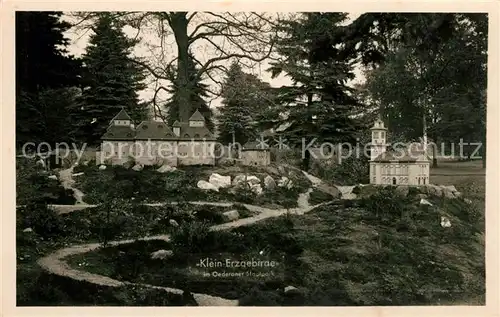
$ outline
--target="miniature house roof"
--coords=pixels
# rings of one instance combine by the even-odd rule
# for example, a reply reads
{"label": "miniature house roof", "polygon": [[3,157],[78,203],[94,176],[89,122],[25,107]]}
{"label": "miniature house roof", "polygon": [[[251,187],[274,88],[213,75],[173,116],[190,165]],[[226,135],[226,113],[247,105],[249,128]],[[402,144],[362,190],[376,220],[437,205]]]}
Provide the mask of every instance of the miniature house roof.
{"label": "miniature house roof", "polygon": [[189,118],[189,121],[205,121],[205,119],[203,115],[198,111],[200,110],[196,110],[193,115]]}
{"label": "miniature house roof", "polygon": [[374,122],[373,128],[372,126],[371,130],[387,130],[387,128],[385,126],[383,121],[379,118]]}
{"label": "miniature house roof", "polygon": [[158,140],[165,139],[171,139],[176,137],[172,131],[164,122],[152,121],[144,121],[136,127],[136,139],[141,140],[154,139]]}
{"label": "miniature house roof", "polygon": [[122,108],[118,114],[112,119],[112,121],[117,120],[131,120],[131,118],[124,109],[123,106]]}
{"label": "miniature house roof", "polygon": [[101,138],[103,140],[133,140],[135,137],[135,131],[132,127],[128,126],[120,126],[110,125],[104,134]]}

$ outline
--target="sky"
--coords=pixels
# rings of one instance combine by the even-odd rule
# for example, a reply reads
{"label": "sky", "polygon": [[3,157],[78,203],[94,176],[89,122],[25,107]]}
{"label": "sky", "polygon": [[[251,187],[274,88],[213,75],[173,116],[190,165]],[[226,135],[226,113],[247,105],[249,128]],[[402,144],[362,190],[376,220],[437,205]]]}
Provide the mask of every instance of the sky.
{"label": "sky", "polygon": [[[148,58],[154,60],[154,56],[158,56],[159,52],[160,38],[155,31],[155,27],[141,29],[140,35],[141,39],[140,43],[135,47],[134,56]],[[65,33],[66,37],[70,40],[70,44],[68,48],[69,53],[76,56],[81,56],[85,51],[91,31],[72,28]],[[290,84],[290,80],[284,75],[278,77],[273,79],[270,73],[265,70],[269,67],[268,61],[264,61],[255,65],[253,69],[245,68],[244,71],[252,73],[262,80],[269,83],[274,87]],[[193,51],[196,58],[203,62],[210,58],[214,57],[215,52],[211,52],[207,44],[202,44],[194,47]],[[166,56],[166,60],[170,60],[176,56],[176,46],[174,37],[171,35],[166,37],[164,46],[162,50]],[[147,88],[139,93],[140,98],[145,101],[152,100],[155,90],[155,85],[152,78],[147,81]],[[128,36],[133,37],[137,35],[138,30],[127,26],[123,30]],[[355,69],[356,78],[351,83],[363,81],[363,76],[360,69]],[[208,100],[210,107],[216,107],[220,106],[221,102],[220,98]],[[72,13],[66,13],[62,18],[70,22],[77,21],[70,14]],[[351,12],[347,15],[349,19],[347,23],[361,14],[356,12]],[[168,95],[162,92],[158,97],[157,101],[167,99]],[[217,84],[211,83],[214,90],[218,89]],[[162,82],[162,86],[168,86],[168,82]],[[191,30],[197,25],[193,24]],[[224,66],[228,66],[229,62]],[[216,80],[221,80],[221,77]]]}

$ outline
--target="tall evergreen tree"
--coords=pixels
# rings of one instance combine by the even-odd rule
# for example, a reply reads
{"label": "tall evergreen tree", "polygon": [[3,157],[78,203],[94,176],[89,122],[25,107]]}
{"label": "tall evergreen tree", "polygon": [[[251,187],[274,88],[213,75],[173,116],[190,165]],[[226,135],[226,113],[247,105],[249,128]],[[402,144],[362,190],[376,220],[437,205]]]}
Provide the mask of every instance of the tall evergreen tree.
{"label": "tall evergreen tree", "polygon": [[[16,140],[19,145],[27,141],[38,142],[46,141],[51,143],[66,141],[66,135],[54,133],[58,127],[71,125],[67,119],[59,115],[66,112],[68,103],[72,98],[65,100],[48,98],[49,95],[60,95],[69,96],[73,92],[65,89],[79,85],[80,61],[68,54],[66,48],[69,42],[62,33],[69,29],[70,25],[61,21],[61,12],[16,12],[16,99]],[[54,100],[64,101],[58,103]]]}
{"label": "tall evergreen tree", "polygon": [[146,87],[144,82],[145,77],[144,70],[131,60],[130,56],[137,41],[127,38],[120,26],[109,13],[101,13],[93,28],[94,34],[90,37],[89,44],[83,57],[84,66],[83,81],[84,87],[79,105],[74,109],[74,115],[77,126],[75,136],[91,143],[95,143],[105,131],[111,120],[123,107],[136,123],[147,118],[147,106],[139,101],[138,92]]}
{"label": "tall evergreen tree", "polygon": [[243,144],[256,134],[252,125],[252,105],[250,104],[251,96],[248,92],[249,83],[244,80],[248,78],[237,63],[232,63],[224,82],[222,93],[223,100],[220,110],[218,130],[219,132],[219,141],[225,143],[229,143],[233,142],[233,132],[234,134],[234,141]]}
{"label": "tall evergreen tree", "polygon": [[[286,120],[295,123],[284,133],[291,145],[302,146],[304,140],[306,145],[315,138],[319,142],[354,142],[357,128],[359,124],[353,116],[354,110],[361,106],[353,94],[353,89],[346,85],[349,80],[354,78],[352,61],[356,58],[356,52],[343,46],[343,37],[346,31],[340,24],[346,20],[346,14],[340,13],[313,13],[303,13],[292,19],[282,22],[278,27],[280,33],[286,34],[277,42],[277,51],[282,57],[280,61],[272,63],[270,69],[274,77],[284,72],[292,79],[292,85],[280,87],[280,98],[285,107],[280,110],[288,115]],[[306,154],[303,164],[306,169],[309,165],[309,158]]]}
{"label": "tall evergreen tree", "polygon": [[[208,87],[199,76],[195,61],[191,53],[190,52],[188,62],[188,77],[190,89],[188,95],[189,105],[191,109],[200,111],[205,118],[207,127],[210,131],[214,132],[213,113],[205,100],[208,96],[207,91]],[[179,74],[174,67],[169,73],[170,79],[172,84],[170,90],[171,96],[165,107],[168,111],[167,121],[170,126],[177,120],[181,121],[182,119],[180,115],[180,101],[179,88],[180,90]]]}

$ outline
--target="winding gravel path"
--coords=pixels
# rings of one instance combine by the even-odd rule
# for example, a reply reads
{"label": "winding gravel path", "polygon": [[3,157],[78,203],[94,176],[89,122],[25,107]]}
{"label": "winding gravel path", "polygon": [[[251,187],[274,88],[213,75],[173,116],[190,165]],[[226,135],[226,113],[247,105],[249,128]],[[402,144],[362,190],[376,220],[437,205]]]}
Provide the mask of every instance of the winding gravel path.
{"label": "winding gravel path", "polygon": [[[138,285],[158,289],[162,289],[172,293],[182,294],[183,290],[146,284],[138,284],[116,280],[109,277],[73,268],[65,261],[67,257],[92,251],[97,249],[102,245],[98,243],[75,245],[66,248],[60,249],[38,260],[38,264],[44,269],[50,273],[80,281],[84,281],[100,285],[112,287],[118,287],[126,285]],[[212,226],[210,230],[226,230],[242,226],[250,225],[260,221],[274,217],[278,217],[287,213],[301,215],[308,212],[321,205],[328,204],[324,203],[313,206],[309,206],[309,196],[313,189],[311,187],[307,192],[300,194],[297,201],[298,207],[289,209],[273,209],[247,204],[242,204],[250,211],[257,213],[257,215],[222,224]],[[51,205],[60,213],[66,213],[74,211],[97,206],[86,204],[82,201],[83,193],[79,190],[73,187],[74,181],[72,177],[73,171],[73,167],[62,171],[59,173],[61,182],[65,188],[74,190],[78,205]],[[238,306],[238,300],[230,300],[223,298],[204,294],[192,293],[199,306]],[[113,241],[108,244],[112,245],[128,244],[138,240],[160,240],[169,241],[171,237],[167,234],[162,235],[148,236],[136,239],[132,239]],[[190,201],[189,204],[218,206],[225,207],[234,205],[236,203],[228,202],[220,202]],[[319,179],[304,172],[305,176],[311,181],[313,187],[317,187],[323,182]],[[168,202],[164,203],[158,203],[144,204],[150,206],[158,206],[166,204],[176,204],[179,202]]]}
{"label": "winding gravel path", "polygon": [[[67,257],[92,251],[98,249],[101,245],[97,243],[74,245],[66,248],[60,249],[46,256],[41,258],[37,261],[40,266],[47,271],[53,274],[70,278],[75,280],[88,282],[100,285],[112,287],[118,287],[126,285],[139,285],[159,289],[163,289],[172,293],[182,294],[183,290],[146,284],[138,284],[116,280],[109,277],[73,268],[65,261]],[[297,203],[299,207],[290,209],[271,209],[248,204],[242,204],[249,210],[257,213],[257,215],[222,224],[212,226],[211,230],[226,230],[242,226],[250,225],[263,220],[274,217],[278,217],[287,213],[296,214],[304,214],[323,204],[310,206],[308,200],[312,188],[306,192],[299,195]],[[60,179],[64,187],[69,189],[73,189],[79,205],[58,206],[56,205],[51,206],[57,209],[60,214],[97,206],[83,203],[82,199],[83,193],[77,189],[72,187],[74,183],[72,178],[73,168],[60,171]],[[204,294],[192,293],[199,306],[238,306],[238,300],[230,300],[223,298]],[[160,240],[169,241],[171,237],[167,234],[132,239],[113,241],[108,244],[113,245],[117,245],[131,243],[138,240]],[[228,202],[216,202],[192,201],[188,203],[199,205],[208,205],[224,207],[234,205],[234,203]],[[175,204],[179,202],[169,202],[165,203],[145,204],[151,206],[157,206],[165,204]],[[316,179],[312,186],[318,185]]]}

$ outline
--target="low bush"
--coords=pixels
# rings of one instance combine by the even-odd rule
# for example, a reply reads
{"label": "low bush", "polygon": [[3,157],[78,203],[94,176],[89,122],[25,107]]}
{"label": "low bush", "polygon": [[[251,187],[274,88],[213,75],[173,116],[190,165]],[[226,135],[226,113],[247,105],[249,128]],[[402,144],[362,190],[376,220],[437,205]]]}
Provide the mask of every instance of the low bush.
{"label": "low bush", "polygon": [[74,204],[76,201],[73,195],[73,191],[64,188],[58,180],[50,179],[48,178],[49,174],[39,166],[37,166],[34,160],[22,159],[18,159],[16,162],[16,205],[22,205],[32,203],[61,204]]}
{"label": "low bush", "polygon": [[360,184],[365,184],[369,183],[369,163],[368,159],[364,157],[358,158],[352,156],[343,160],[341,164],[336,165],[318,166],[315,174],[321,178],[332,184],[347,186],[350,186]]}

